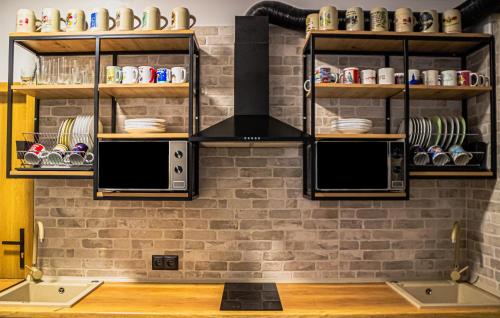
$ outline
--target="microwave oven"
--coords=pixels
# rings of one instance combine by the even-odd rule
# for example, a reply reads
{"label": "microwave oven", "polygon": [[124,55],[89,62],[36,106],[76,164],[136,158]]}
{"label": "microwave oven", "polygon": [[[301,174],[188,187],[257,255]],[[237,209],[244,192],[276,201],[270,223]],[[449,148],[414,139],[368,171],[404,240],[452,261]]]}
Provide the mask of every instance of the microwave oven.
{"label": "microwave oven", "polygon": [[315,183],[316,191],[331,192],[404,192],[406,187],[406,181],[405,160],[406,156],[405,147],[405,142],[401,140],[377,140],[369,141],[365,140],[353,141],[316,141],[316,151],[315,156],[316,160]]}
{"label": "microwave oven", "polygon": [[119,140],[99,141],[98,170],[97,182],[99,191],[113,192],[140,191],[147,192],[187,191],[188,169],[188,141],[174,141],[162,140],[150,141]]}

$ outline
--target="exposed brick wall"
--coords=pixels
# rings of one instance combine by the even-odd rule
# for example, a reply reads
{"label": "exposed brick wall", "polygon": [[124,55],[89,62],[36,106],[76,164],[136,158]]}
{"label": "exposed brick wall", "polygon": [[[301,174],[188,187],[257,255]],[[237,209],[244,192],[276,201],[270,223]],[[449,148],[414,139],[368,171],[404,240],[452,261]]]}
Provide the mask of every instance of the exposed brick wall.
{"label": "exposed brick wall", "polygon": [[[451,226],[456,219],[465,223],[466,191],[467,180],[412,180],[411,201],[343,201],[313,202],[302,197],[302,160],[300,147],[286,148],[202,148],[200,156],[200,198],[191,202],[93,201],[91,182],[86,180],[36,180],[36,217],[45,223],[47,238],[41,248],[41,263],[47,274],[89,276],[121,277],[143,279],[257,279],[291,281],[337,281],[342,279],[365,280],[446,278],[452,266],[453,253],[449,238]],[[232,114],[233,98],[233,27],[204,27],[197,30],[197,36],[202,49],[202,125],[207,127]],[[304,34],[273,27],[271,37],[271,114],[300,128],[302,73],[301,49]],[[121,120],[126,116],[162,116],[171,120],[172,129],[179,130],[185,125],[186,100],[127,99],[119,101]],[[375,119],[377,130],[382,129],[384,112],[383,100],[320,100],[319,129],[327,129],[333,116],[361,116]],[[42,107],[43,129],[53,129],[65,116],[91,111],[92,101],[45,101]],[[175,272],[151,270],[151,254],[179,253],[181,270]],[[460,109],[459,103],[421,102],[413,108],[415,115],[427,115],[437,107],[456,112]],[[382,62],[379,58],[342,57],[325,63],[379,67]],[[160,60],[166,57],[129,58],[119,60],[119,64],[183,64],[186,60]],[[428,61],[411,61],[417,65],[444,68],[457,61],[446,60]],[[109,130],[109,101],[104,101],[103,111],[105,127]],[[395,116],[402,103],[395,101]],[[393,63],[401,65],[396,57]]]}

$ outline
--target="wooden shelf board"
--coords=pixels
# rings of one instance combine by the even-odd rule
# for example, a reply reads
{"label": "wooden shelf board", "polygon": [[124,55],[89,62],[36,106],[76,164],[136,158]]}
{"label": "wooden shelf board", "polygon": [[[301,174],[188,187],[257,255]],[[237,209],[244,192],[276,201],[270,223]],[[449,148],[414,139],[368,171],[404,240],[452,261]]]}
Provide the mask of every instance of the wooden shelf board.
{"label": "wooden shelf board", "polygon": [[[410,99],[431,100],[460,100],[469,98],[483,94],[491,92],[491,87],[453,86],[440,86],[418,85],[410,85]],[[401,93],[394,97],[399,98],[403,98],[405,94]]]}
{"label": "wooden shelf board", "polygon": [[78,85],[12,85],[12,89],[16,92],[35,97],[39,99],[84,99],[93,98],[94,94],[94,84],[80,84]]}
{"label": "wooden shelf board", "polygon": [[44,177],[48,177],[52,176],[56,177],[60,177],[64,176],[71,177],[75,176],[76,177],[91,177],[94,175],[93,171],[77,171],[73,170],[69,171],[59,170],[50,171],[46,170],[41,171],[27,170],[28,171],[11,170],[10,173],[13,176],[25,176]]}
{"label": "wooden shelf board", "polygon": [[[185,36],[194,34],[194,30],[178,30],[180,31],[168,30],[144,31],[139,30],[137,31],[114,31],[92,32],[88,31],[80,32],[54,32],[42,33],[38,32],[32,33],[10,33],[9,36],[19,38],[17,41],[32,50],[39,53],[61,53],[66,52],[79,53],[88,53],[95,52],[96,42],[96,36],[101,36],[101,52],[134,51],[189,51],[189,38]],[[127,35],[145,35],[149,37],[133,38],[126,38]],[[156,36],[169,35],[169,37],[153,37]]]}
{"label": "wooden shelf board", "polygon": [[371,133],[363,134],[349,134],[334,133],[330,134],[317,134],[316,137],[317,140],[324,139],[403,139],[407,136],[404,134],[369,134]]}
{"label": "wooden shelf board", "polygon": [[315,85],[316,98],[361,98],[365,99],[376,98],[388,98],[398,94],[404,89],[404,85],[398,84],[391,85],[371,84],[349,84],[327,83],[319,83]]}
{"label": "wooden shelf board", "polygon": [[96,136],[101,139],[186,139],[189,137],[188,133],[101,133]]}
{"label": "wooden shelf board", "polygon": [[491,35],[480,33],[457,33],[453,34],[439,33],[407,32],[401,33],[393,32],[351,31],[340,30],[336,31],[313,31],[307,34],[305,43],[303,49],[307,49],[308,40],[312,34],[321,36],[316,38],[315,50],[320,51],[335,51],[366,52],[403,52],[403,48],[402,39],[406,38],[409,39],[409,53],[461,54],[465,53],[477,46],[479,42],[488,40]]}
{"label": "wooden shelf board", "polygon": [[372,198],[370,197],[382,198],[386,197],[387,198],[401,197],[402,198],[406,197],[406,192],[389,192],[385,193],[375,192],[370,193],[368,192],[316,192],[315,195],[316,198],[334,198],[338,197],[341,198],[345,197],[360,198]]}
{"label": "wooden shelf board", "polygon": [[410,177],[446,177],[489,177],[493,176],[493,172],[489,171],[409,171]]}
{"label": "wooden shelf board", "polygon": [[150,193],[130,192],[97,192],[97,197],[101,198],[112,197],[127,197],[148,198],[187,198],[189,197],[188,193]]}
{"label": "wooden shelf board", "polygon": [[150,83],[146,84],[99,84],[99,91],[104,95],[120,98],[185,98],[189,96],[189,83]]}

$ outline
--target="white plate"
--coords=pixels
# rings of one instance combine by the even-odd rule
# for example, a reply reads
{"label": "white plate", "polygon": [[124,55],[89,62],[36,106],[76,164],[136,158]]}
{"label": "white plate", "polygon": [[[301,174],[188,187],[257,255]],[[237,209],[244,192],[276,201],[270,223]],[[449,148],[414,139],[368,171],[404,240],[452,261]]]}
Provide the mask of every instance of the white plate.
{"label": "white plate", "polygon": [[427,143],[426,148],[430,147],[432,144],[433,132],[432,127],[432,123],[430,118],[426,118],[428,130],[427,135]]}
{"label": "white plate", "polygon": [[414,139],[415,141],[414,134],[414,123],[413,118],[410,118],[409,121],[409,141],[410,145],[414,145]]}
{"label": "white plate", "polygon": [[165,132],[165,130],[161,129],[155,129],[151,128],[147,129],[137,128],[133,128],[135,129],[125,129],[126,132],[131,133],[154,133],[159,132],[157,133]]}
{"label": "white plate", "polygon": [[442,124],[442,132],[440,140],[440,145],[443,150],[448,138],[448,126],[446,118],[443,116],[439,116],[440,119]]}
{"label": "white plate", "polygon": [[415,143],[417,145],[421,145],[421,141],[422,127],[421,123],[420,118],[415,118],[416,127],[415,138],[416,136]]}
{"label": "white plate", "polygon": [[166,121],[165,119],[157,118],[137,118],[133,119],[127,119],[126,118],[125,123],[130,122],[150,122],[165,123]]}

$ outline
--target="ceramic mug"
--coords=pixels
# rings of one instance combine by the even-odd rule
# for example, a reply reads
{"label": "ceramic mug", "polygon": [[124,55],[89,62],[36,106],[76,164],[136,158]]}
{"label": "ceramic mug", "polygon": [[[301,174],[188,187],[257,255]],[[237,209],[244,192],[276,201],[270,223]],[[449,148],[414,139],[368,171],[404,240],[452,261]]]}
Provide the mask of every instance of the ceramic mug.
{"label": "ceramic mug", "polygon": [[[161,17],[160,10],[156,7],[149,6],[144,9],[142,19],[142,30],[160,30],[166,28],[168,24],[168,21],[166,17],[162,16]],[[164,21],[164,25],[161,25],[160,21]]]}
{"label": "ceramic mug", "polygon": [[134,66],[125,66],[123,67],[122,68],[122,84],[133,84],[138,82],[139,72],[138,73],[138,68]]}
{"label": "ceramic mug", "polygon": [[57,144],[48,155],[47,158],[49,163],[54,165],[63,164],[64,162],[64,158],[68,150],[67,146],[63,144]]}
{"label": "ceramic mug", "polygon": [[429,155],[423,147],[419,145],[415,145],[410,148],[410,156],[414,164],[420,166],[426,165],[430,163],[430,160]]}
{"label": "ceramic mug", "polygon": [[364,13],[361,7],[352,7],[346,10],[345,24],[346,22],[346,30],[349,31],[363,31],[364,29]]}
{"label": "ceramic mug", "polygon": [[398,32],[412,32],[413,30],[414,21],[413,17],[412,10],[408,8],[398,8],[395,12],[395,31]]}
{"label": "ceramic mug", "polygon": [[316,67],[315,70],[315,83],[326,83],[331,82],[331,76],[332,78],[331,72],[331,68],[327,67]]}
{"label": "ceramic mug", "polygon": [[313,30],[318,30],[319,26],[319,15],[320,14],[315,13],[307,15],[306,20],[306,33],[307,33]]}
{"label": "ceramic mug", "polygon": [[[114,29],[116,25],[116,23],[115,19],[109,16],[109,11],[105,8],[95,8],[91,11],[90,18],[90,24],[89,29],[92,31],[106,31]],[[109,21],[111,21],[113,25],[109,26],[109,25]]]}
{"label": "ceramic mug", "polygon": [[360,72],[359,68],[355,67],[348,67],[343,69],[341,74],[340,77],[340,82],[346,84],[359,84],[360,82]]}
{"label": "ceramic mug", "polygon": [[448,150],[453,161],[455,165],[462,166],[466,166],[469,162],[473,157],[473,156],[470,152],[466,152],[460,145],[452,145]]}
{"label": "ceramic mug", "polygon": [[376,84],[376,80],[377,74],[376,76],[376,71],[372,69],[361,70],[361,83],[364,84]]}
{"label": "ceramic mug", "polygon": [[388,12],[386,8],[380,7],[375,7],[377,8],[373,8],[370,12],[370,19],[371,31],[389,31],[389,25]]}
{"label": "ceramic mug", "polygon": [[172,83],[185,83],[187,80],[187,72],[185,68],[183,67],[173,67],[171,70],[172,76],[171,74],[172,79]]}
{"label": "ceramic mug", "polygon": [[405,80],[404,79],[404,73],[395,73],[394,76],[395,80],[395,84],[404,84]]}
{"label": "ceramic mug", "polygon": [[46,152],[46,148],[42,144],[36,143],[34,143],[24,155],[24,159],[27,163],[31,165],[35,165],[40,163],[45,152]]}
{"label": "ceramic mug", "polygon": [[438,14],[436,10],[424,10],[419,13],[419,18],[422,32],[439,32],[439,21]]}
{"label": "ceramic mug", "polygon": [[123,75],[121,67],[117,66],[106,66],[106,83],[110,84],[115,83],[121,83],[122,81]]}
{"label": "ceramic mug", "polygon": [[69,9],[66,16],[65,24],[65,28],[66,32],[71,32],[75,31],[75,32],[87,30],[88,26],[88,25],[85,20],[85,14],[83,10],[77,9]]}
{"label": "ceramic mug", "polygon": [[439,145],[435,145],[428,148],[428,152],[431,159],[434,165],[439,166],[443,166],[447,164],[450,160],[449,156],[447,155]]}
{"label": "ceramic mug", "polygon": [[[141,19],[133,14],[133,10],[129,8],[125,7],[120,7],[116,12],[116,18],[115,16],[116,26],[116,30],[123,31],[127,31],[134,30],[140,27],[141,25]],[[134,21],[138,22],[138,24],[134,26]]]}
{"label": "ceramic mug", "polygon": [[42,11],[42,17],[41,32],[60,32],[61,30],[60,23],[65,21],[61,18],[59,10],[54,8],[43,8]]}
{"label": "ceramic mug", "polygon": [[322,30],[338,30],[338,14],[337,9],[333,6],[325,6],[320,9],[319,14],[319,29]]}
{"label": "ceramic mug", "polygon": [[17,11],[16,20],[16,32],[35,32],[40,31],[41,25],[41,21],[36,19],[36,17],[34,11],[29,9],[20,9]]}
{"label": "ceramic mug", "polygon": [[442,20],[443,32],[448,33],[458,33],[462,32],[461,21],[461,15],[460,10],[456,9],[445,10],[442,16]]}
{"label": "ceramic mug", "polygon": [[388,68],[380,68],[378,71],[378,83],[381,84],[393,84],[395,83],[394,68],[390,67],[386,67]]}
{"label": "ceramic mug", "polygon": [[490,84],[490,80],[488,76],[481,74],[479,74],[479,84],[477,85],[482,86],[489,86]]}
{"label": "ceramic mug", "polygon": [[441,72],[441,82],[443,86],[457,86],[457,72],[454,70],[446,70]]}
{"label": "ceramic mug", "polygon": [[[174,8],[171,14],[171,28],[174,30],[183,30],[192,28],[196,23],[196,17],[190,14],[187,8],[183,7],[178,7]],[[191,23],[189,22],[192,21]]]}
{"label": "ceramic mug", "polygon": [[138,68],[139,72],[139,83],[155,83],[156,77],[156,70],[154,67],[150,66],[141,66]]}
{"label": "ceramic mug", "polygon": [[437,70],[427,70],[422,72],[422,80],[424,85],[436,86],[439,85],[439,71]]}
{"label": "ceramic mug", "polygon": [[82,143],[77,143],[74,147],[71,152],[68,156],[68,161],[73,165],[81,165],[85,163],[89,163],[90,162],[86,159],[88,158],[92,160],[93,162],[93,153],[91,157],[87,155],[87,150],[88,152],[89,148],[86,144]]}
{"label": "ceramic mug", "polygon": [[408,81],[410,85],[412,85],[421,84],[420,73],[421,72],[417,69],[409,69],[408,72]]}
{"label": "ceramic mug", "polygon": [[460,86],[477,86],[479,83],[479,75],[476,73],[471,72],[468,70],[459,70],[461,71],[457,71],[457,85]]}
{"label": "ceramic mug", "polygon": [[157,74],[157,78],[156,82],[159,83],[170,83],[172,80],[171,74],[171,70],[167,68],[158,68],[156,74]]}

